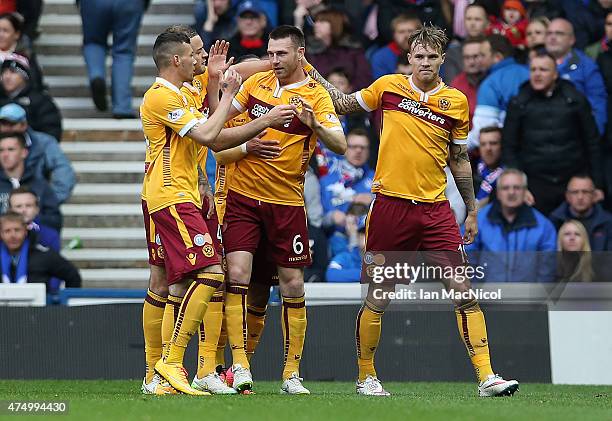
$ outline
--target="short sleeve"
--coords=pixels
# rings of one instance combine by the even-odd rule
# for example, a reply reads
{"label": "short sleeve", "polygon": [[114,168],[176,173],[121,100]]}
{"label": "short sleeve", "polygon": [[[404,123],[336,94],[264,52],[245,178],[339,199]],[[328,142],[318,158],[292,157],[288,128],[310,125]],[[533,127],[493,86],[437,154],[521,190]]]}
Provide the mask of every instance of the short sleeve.
{"label": "short sleeve", "polygon": [[245,112],[247,106],[250,93],[255,83],[255,78],[252,76],[245,81],[244,81],[239,90],[232,101],[232,105],[241,113]]}
{"label": "short sleeve", "polygon": [[467,144],[467,140],[469,129],[469,110],[468,103],[467,99],[463,96],[459,106],[460,108],[459,112],[459,116],[454,127],[453,127],[451,135],[452,137],[452,142],[456,144]]}
{"label": "short sleeve", "polygon": [[188,105],[184,102],[179,94],[165,94],[160,89],[158,94],[154,95],[147,107],[154,118],[165,126],[170,128],[182,137],[194,126],[198,123],[197,117],[189,110]]}
{"label": "short sleeve", "polygon": [[331,98],[328,93],[324,90],[318,97],[316,104],[313,104],[315,116],[318,122],[324,127],[332,130],[343,131],[343,129],[332,102]]}
{"label": "short sleeve", "polygon": [[384,92],[384,85],[387,84],[385,75],[375,81],[368,87],[356,92],[356,98],[361,107],[365,110],[369,112],[373,111],[379,108],[381,104],[382,92]]}

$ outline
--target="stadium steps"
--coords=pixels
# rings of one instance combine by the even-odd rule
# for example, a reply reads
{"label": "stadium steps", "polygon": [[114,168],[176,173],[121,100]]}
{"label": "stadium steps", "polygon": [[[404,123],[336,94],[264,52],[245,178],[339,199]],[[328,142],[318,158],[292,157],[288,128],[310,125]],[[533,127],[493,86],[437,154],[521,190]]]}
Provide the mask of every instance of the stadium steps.
{"label": "stadium steps", "polygon": [[[109,112],[95,111],[90,95],[85,64],[81,53],[82,35],[81,19],[73,0],[46,0],[40,23],[42,34],[37,41],[36,50],[50,91],[62,113],[64,133],[61,147],[73,163],[78,181],[70,200],[61,207],[64,217],[64,228],[61,235],[64,247],[78,237],[81,248],[65,249],[61,252],[79,267],[85,287],[100,288],[146,288],[148,280],[147,255],[140,200],[140,192],[143,173],[144,144],[140,120],[114,120]],[[155,79],[156,71],[151,56],[152,45],[156,35],[167,26],[178,23],[191,24],[193,20],[193,0],[154,0],[144,16],[139,36],[132,90],[134,97],[133,108],[136,113],[143,94]],[[107,62],[107,83],[110,89],[110,57]]]}

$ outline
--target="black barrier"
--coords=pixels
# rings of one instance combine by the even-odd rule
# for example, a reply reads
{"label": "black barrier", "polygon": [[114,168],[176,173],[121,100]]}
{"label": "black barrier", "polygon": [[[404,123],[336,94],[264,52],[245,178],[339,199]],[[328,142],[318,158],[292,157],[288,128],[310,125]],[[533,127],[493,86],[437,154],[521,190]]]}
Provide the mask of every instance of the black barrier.
{"label": "black barrier", "polygon": [[[137,379],[143,375],[144,365],[143,340],[141,323],[142,306],[133,304],[73,307],[21,308],[0,307],[0,319],[2,323],[0,346],[0,379]],[[415,310],[390,311],[383,317],[383,331],[376,359],[379,378],[388,381],[474,381],[474,373],[458,333],[454,312]],[[551,382],[549,338],[547,309],[543,306],[525,306],[515,311],[496,311],[494,306],[483,307],[487,318],[487,326],[494,370],[507,377],[529,382]],[[354,328],[358,305],[316,306],[308,308],[308,328],[301,373],[307,380],[354,380],[357,373],[354,340]],[[280,377],[282,361],[282,337],[278,307],[271,306],[260,346],[252,362],[255,380],[275,380]],[[186,353],[186,367],[193,375],[196,362],[197,343],[194,337]]]}

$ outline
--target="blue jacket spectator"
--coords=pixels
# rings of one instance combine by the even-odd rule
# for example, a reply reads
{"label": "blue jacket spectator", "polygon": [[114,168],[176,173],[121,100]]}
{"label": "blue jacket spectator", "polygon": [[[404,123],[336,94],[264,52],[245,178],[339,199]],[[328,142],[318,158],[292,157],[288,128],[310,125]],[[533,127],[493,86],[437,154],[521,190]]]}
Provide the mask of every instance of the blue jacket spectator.
{"label": "blue jacket spectator", "polygon": [[478,218],[479,232],[473,244],[466,247],[472,264],[486,267],[484,281],[493,282],[551,282],[555,280],[555,270],[556,232],[552,223],[543,215],[536,210],[525,205],[525,197],[527,189],[527,177],[523,172],[513,169],[508,169],[498,178],[497,195],[498,201],[488,205],[479,211]]}
{"label": "blue jacket spectator", "polygon": [[27,187],[21,187],[10,191],[8,202],[10,210],[23,216],[29,232],[29,236],[33,242],[38,243],[55,251],[59,252],[61,245],[60,237],[57,230],[41,223],[39,217],[40,211],[39,200],[35,193]]}
{"label": "blue jacket spectator", "polygon": [[371,184],[375,173],[367,164],[369,156],[369,140],[365,132],[361,129],[356,129],[348,134],[347,139],[348,148],[344,159],[338,160],[330,169],[328,174],[321,179],[321,193],[324,216],[323,225],[332,229],[343,231],[347,212],[352,203],[359,202],[368,207],[372,199],[371,191]]}
{"label": "blue jacket spectator", "polygon": [[572,81],[577,90],[584,94],[590,102],[600,135],[604,133],[605,126],[607,119],[607,95],[602,76],[596,63],[582,52],[573,48],[576,41],[572,24],[563,18],[553,19],[547,30],[546,41],[546,50],[557,60],[558,70],[560,77]]}
{"label": "blue jacket spectator", "polygon": [[417,15],[402,14],[391,20],[391,25],[393,32],[393,41],[373,53],[370,60],[372,67],[372,75],[375,80],[384,75],[396,73],[398,58],[401,54],[405,54],[409,50],[408,39],[411,34],[416,30],[423,26]]}
{"label": "blue jacket spectator", "polygon": [[345,250],[333,257],[328,266],[326,274],[326,278],[328,282],[359,282],[360,280],[362,254],[365,249],[365,216],[358,218],[352,215],[347,218],[346,230],[350,239]]}
{"label": "blue jacket spectator", "polygon": [[492,62],[488,74],[479,87],[476,106],[472,123],[472,128],[468,135],[468,149],[478,148],[480,131],[483,127],[502,127],[507,109],[511,98],[517,95],[520,86],[529,79],[529,71],[527,67],[519,64],[511,57],[513,50],[509,41],[501,35],[490,35],[481,45],[481,54],[483,58],[483,67]]}
{"label": "blue jacket spectator", "polygon": [[44,178],[37,177],[33,168],[29,168],[25,166],[25,159],[27,155],[27,150],[24,137],[19,134],[3,134],[0,138],[0,213],[4,213],[8,208],[8,201],[11,191],[22,186],[28,186],[31,191],[38,197],[40,205],[40,215],[39,219],[42,224],[47,225],[58,230],[61,230],[62,218],[59,209],[59,204],[54,193]]}
{"label": "blue jacket spectator", "polygon": [[47,179],[59,202],[63,203],[69,198],[76,183],[76,176],[69,160],[63,152],[56,139],[45,133],[35,131],[28,127],[25,110],[17,104],[8,104],[0,108],[0,132],[14,132],[24,135],[29,152],[25,164],[27,168],[33,168],[36,176]]}
{"label": "blue jacket spectator", "polygon": [[582,223],[588,234],[590,246],[592,251],[608,251],[612,250],[612,214],[602,208],[600,204],[596,203],[597,193],[592,179],[587,175],[579,175],[571,178],[567,186],[565,195],[566,199],[560,206],[551,213],[550,218],[558,230],[563,223],[569,220],[576,220]]}

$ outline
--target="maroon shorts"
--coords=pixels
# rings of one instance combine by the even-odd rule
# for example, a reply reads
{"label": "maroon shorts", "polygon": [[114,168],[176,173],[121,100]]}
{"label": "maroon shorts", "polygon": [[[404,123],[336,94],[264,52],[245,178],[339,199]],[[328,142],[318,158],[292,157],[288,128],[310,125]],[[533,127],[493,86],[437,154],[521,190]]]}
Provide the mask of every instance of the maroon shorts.
{"label": "maroon shorts", "polygon": [[158,233],[156,232],[155,225],[149,213],[146,201],[142,199],[142,206],[147,244],[149,260],[149,264],[152,265],[164,267],[165,266],[164,257],[165,252],[161,244],[161,241]]}
{"label": "maroon shorts", "polygon": [[425,203],[383,195],[378,193],[373,202],[367,219],[366,240],[366,251],[374,253],[378,252],[419,251],[427,263],[457,266],[465,264],[465,254],[463,250],[463,243],[456,220],[448,201]]}
{"label": "maroon shorts", "polygon": [[282,267],[303,267],[311,265],[311,260],[305,208],[301,206],[291,206],[268,203],[250,198],[230,190],[227,197],[223,236],[225,252],[246,251],[254,255],[263,236],[269,239],[265,248],[266,256],[275,264]]}
{"label": "maroon shorts", "polygon": [[267,254],[268,244],[268,239],[262,236],[257,249],[253,257],[253,262],[250,281],[252,283],[271,286],[278,285],[279,283],[278,273],[276,264],[268,258]]}
{"label": "maroon shorts", "polygon": [[191,273],[212,265],[220,264],[220,255],[216,252],[212,237],[202,217],[201,211],[192,203],[178,203],[152,213],[151,216],[161,241],[166,271],[168,284],[175,284]]}

